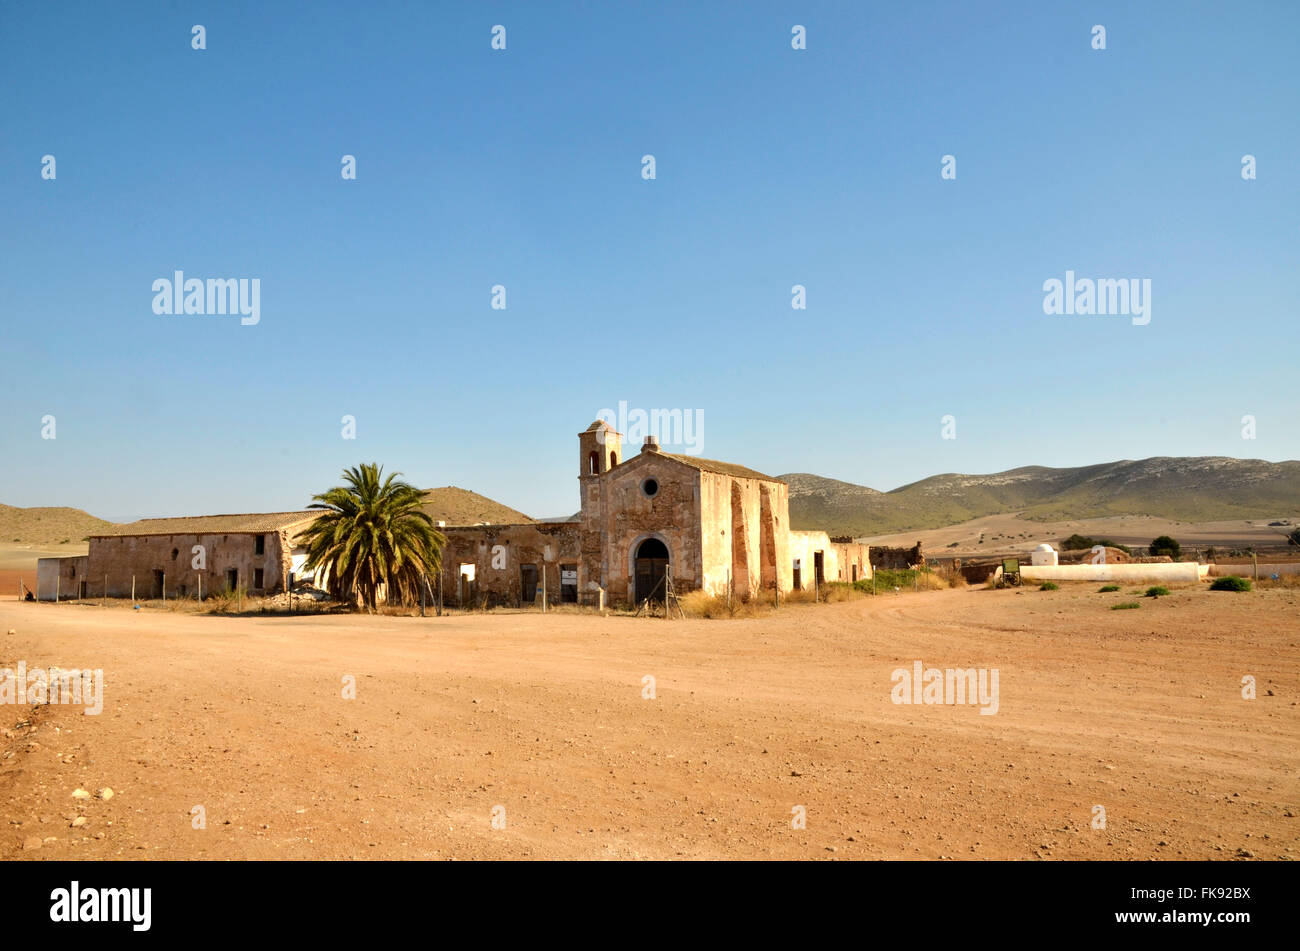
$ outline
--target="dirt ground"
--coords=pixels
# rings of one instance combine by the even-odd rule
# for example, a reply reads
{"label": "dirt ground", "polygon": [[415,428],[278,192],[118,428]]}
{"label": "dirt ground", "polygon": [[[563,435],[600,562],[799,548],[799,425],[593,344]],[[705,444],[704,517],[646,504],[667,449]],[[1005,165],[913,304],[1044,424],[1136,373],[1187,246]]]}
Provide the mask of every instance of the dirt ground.
{"label": "dirt ground", "polygon": [[[103,713],[93,717],[70,705],[0,707],[0,858],[1124,858],[1295,858],[1300,845],[1300,588],[1230,594],[1195,585],[1158,600],[1099,592],[1090,584],[1055,591],[970,589],[898,594],[828,605],[792,605],[775,614],[751,619],[674,621],[568,613],[498,613],[427,619],[353,616],[229,618],[113,607],[0,603],[0,667],[102,668],[105,680]],[[891,672],[919,660],[927,666],[999,669],[999,709],[981,716],[976,705],[895,705]],[[1240,683],[1246,674],[1256,677],[1258,699],[1243,700]],[[1092,829],[1095,805],[1105,807],[1105,829]],[[1109,610],[1116,600],[1139,600],[1138,610]],[[356,678],[356,699],[342,698],[347,676]],[[791,827],[802,806],[807,828]]]}

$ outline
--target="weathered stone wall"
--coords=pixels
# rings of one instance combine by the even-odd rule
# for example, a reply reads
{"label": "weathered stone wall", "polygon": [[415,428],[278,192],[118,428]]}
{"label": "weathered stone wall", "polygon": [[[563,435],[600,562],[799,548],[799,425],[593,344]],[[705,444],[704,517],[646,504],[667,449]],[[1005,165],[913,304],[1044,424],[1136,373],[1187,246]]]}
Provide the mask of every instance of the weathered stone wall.
{"label": "weathered stone wall", "polygon": [[[667,545],[674,589],[679,594],[700,587],[703,580],[703,565],[701,557],[699,471],[653,451],[644,451],[615,467],[605,479],[601,492],[599,517],[592,523],[602,550],[600,574],[603,580],[608,602],[616,604],[630,603],[635,597],[634,556],[642,542],[651,537],[657,538]],[[643,487],[649,478],[658,483],[657,494],[648,497]]]}
{"label": "weathered stone wall", "polygon": [[867,545],[851,541],[842,542],[832,541],[837,567],[837,580],[848,582],[872,578],[873,572],[870,562],[870,549]]}
{"label": "weathered stone wall", "polygon": [[[291,549],[287,531],[261,533],[233,533],[117,536],[90,537],[87,573],[91,592],[102,593],[106,574],[110,597],[130,597],[133,577],[136,597],[142,599],[161,597],[162,592],[155,580],[154,571],[163,571],[167,597],[194,597],[201,577],[203,594],[220,591],[228,585],[227,571],[237,571],[236,585],[251,593],[272,594],[283,590],[284,577],[291,564]],[[195,545],[204,545],[206,570],[198,571],[192,567]],[[265,538],[264,554],[256,554],[256,537],[260,534]],[[262,588],[255,586],[255,569],[263,570]]]}
{"label": "weathered stone wall", "polygon": [[742,598],[755,597],[779,585],[782,591],[789,591],[792,586],[788,501],[788,488],[785,483],[737,477],[722,472],[700,472],[702,556],[703,570],[700,585],[715,594],[725,594],[731,583],[733,596]]}
{"label": "weathered stone wall", "polygon": [[916,545],[909,548],[905,547],[891,547],[873,546],[870,550],[872,568],[901,569],[923,566],[925,562],[922,544],[918,541]]}
{"label": "weathered stone wall", "polygon": [[[535,565],[537,577],[535,600],[529,604],[540,602],[544,582],[550,604],[562,603],[561,565],[578,566],[580,592],[584,583],[581,553],[581,524],[574,522],[540,522],[517,525],[495,525],[448,527],[441,529],[447,539],[442,558],[443,603],[450,606],[523,606],[523,565]],[[461,565],[474,565],[473,585],[461,584]]]}
{"label": "weathered stone wall", "polygon": [[849,582],[870,578],[872,574],[871,562],[875,550],[866,545],[850,541],[833,541],[825,531],[798,531],[789,533],[791,567],[795,558],[801,561],[800,584],[802,589],[812,589],[815,575],[815,555],[820,551],[823,555],[823,577],[825,582]]}

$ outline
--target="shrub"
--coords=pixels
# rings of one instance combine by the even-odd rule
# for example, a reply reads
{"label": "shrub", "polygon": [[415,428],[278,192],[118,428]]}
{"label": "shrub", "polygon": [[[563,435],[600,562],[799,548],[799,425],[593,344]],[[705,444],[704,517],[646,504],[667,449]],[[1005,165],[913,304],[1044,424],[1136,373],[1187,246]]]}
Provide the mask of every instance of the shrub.
{"label": "shrub", "polygon": [[1247,592],[1252,589],[1252,584],[1250,580],[1243,577],[1235,576],[1225,576],[1216,579],[1210,586],[1210,590],[1221,591]]}
{"label": "shrub", "polygon": [[733,608],[729,609],[727,595],[716,595],[702,589],[695,589],[681,596],[678,601],[684,612],[688,617],[710,618],[729,617],[734,615],[734,609],[742,607],[738,604],[733,604]]}
{"label": "shrub", "polygon": [[1168,535],[1162,535],[1154,539],[1148,547],[1150,555],[1155,556],[1167,555],[1176,561],[1180,556],[1181,547],[1177,541]]}
{"label": "shrub", "polygon": [[1115,610],[1136,609],[1140,607],[1139,602],[1123,602],[1111,606],[1111,610]]}
{"label": "shrub", "polygon": [[1161,586],[1153,586],[1148,588],[1145,594],[1146,597],[1157,598],[1160,596],[1165,596],[1171,594],[1168,588]]}
{"label": "shrub", "polygon": [[[939,590],[948,586],[948,582],[937,572],[922,571],[915,569],[886,569],[880,568],[874,570],[874,591],[878,594],[892,593],[895,586],[901,591],[917,589],[922,590]],[[852,583],[851,587],[868,594],[873,593],[873,578],[864,578]],[[839,582],[831,582],[828,587],[847,583]]]}
{"label": "shrub", "polygon": [[1288,534],[1288,543],[1293,546],[1300,546],[1300,528],[1297,528]]}
{"label": "shrub", "polygon": [[1120,590],[1120,585],[1109,584],[1104,586],[1099,589],[1099,593],[1103,593],[1116,592]]}
{"label": "shrub", "polygon": [[1042,583],[1039,587],[1039,591],[1050,591],[1059,590],[1059,585],[1050,581]]}
{"label": "shrub", "polygon": [[1131,548],[1108,539],[1097,539],[1076,533],[1061,541],[1061,550],[1071,550],[1090,549],[1097,545],[1102,545],[1109,548],[1113,548],[1123,551],[1127,554],[1132,554]]}

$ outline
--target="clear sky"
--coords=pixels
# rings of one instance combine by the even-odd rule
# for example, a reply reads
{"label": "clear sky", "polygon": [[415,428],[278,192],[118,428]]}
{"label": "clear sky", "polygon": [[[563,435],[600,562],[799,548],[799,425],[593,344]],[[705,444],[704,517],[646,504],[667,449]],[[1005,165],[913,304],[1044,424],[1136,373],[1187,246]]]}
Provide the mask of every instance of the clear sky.
{"label": "clear sky", "polygon": [[[541,517],[577,510],[578,434],[602,408],[678,408],[702,414],[701,454],[773,473],[806,471],[887,489],[941,472],[989,472],[1027,464],[1066,466],[1159,455],[1226,455],[1277,460],[1300,457],[1300,297],[1300,4],[1168,2],[976,3],[651,3],[8,3],[0,7],[0,502],[76,506],[108,518],[299,508],[356,462],[376,460],[420,485],[459,484]],[[152,284],[179,269],[189,277],[260,279],[260,318],[155,315]],[[1044,315],[1044,281],[1078,277],[1150,279],[1151,319]],[[793,284],[806,286],[807,310],[791,309]],[[955,416],[957,439],[941,439],[942,416]],[[343,155],[356,156],[356,180],[341,178]],[[206,50],[192,49],[192,25],[206,27]],[[490,48],[495,24],[506,27],[506,50]],[[791,49],[793,26],[806,27],[806,50]],[[955,156],[956,179],[941,178],[942,156]],[[1245,414],[1256,416],[1256,439],[1241,438]],[[342,438],[342,416],[356,417],[356,439]],[[1257,179],[1242,179],[1245,154],[1255,155]],[[1106,50],[1092,49],[1095,24],[1106,27]],[[491,308],[496,284],[506,287],[506,310]],[[644,154],[655,156],[655,179],[642,178]],[[55,179],[42,178],[43,156],[55,156]],[[55,439],[42,439],[44,416],[55,416]]]}

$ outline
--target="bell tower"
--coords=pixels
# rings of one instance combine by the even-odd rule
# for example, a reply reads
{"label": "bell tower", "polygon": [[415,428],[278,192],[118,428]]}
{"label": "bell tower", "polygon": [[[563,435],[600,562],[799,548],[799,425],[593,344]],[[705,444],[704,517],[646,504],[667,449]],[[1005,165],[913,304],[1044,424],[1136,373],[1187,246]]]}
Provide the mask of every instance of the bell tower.
{"label": "bell tower", "polygon": [[579,434],[580,446],[580,478],[603,475],[619,463],[622,455],[621,436],[611,425],[602,419],[597,419],[583,432]]}

